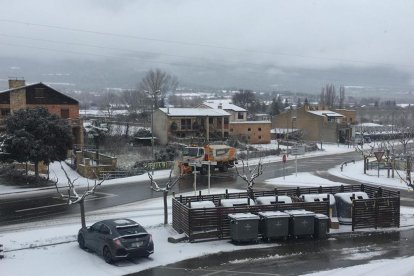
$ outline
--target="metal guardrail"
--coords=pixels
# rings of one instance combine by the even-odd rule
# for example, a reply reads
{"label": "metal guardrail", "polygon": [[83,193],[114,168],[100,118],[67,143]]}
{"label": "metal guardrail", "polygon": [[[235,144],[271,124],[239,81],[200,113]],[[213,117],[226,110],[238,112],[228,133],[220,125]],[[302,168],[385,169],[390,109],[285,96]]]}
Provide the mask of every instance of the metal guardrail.
{"label": "metal guardrail", "polygon": [[347,166],[347,164],[353,162],[351,163],[355,164],[355,160],[349,160],[351,161],[346,161],[341,164],[340,167],[342,173],[343,169],[343,166]]}

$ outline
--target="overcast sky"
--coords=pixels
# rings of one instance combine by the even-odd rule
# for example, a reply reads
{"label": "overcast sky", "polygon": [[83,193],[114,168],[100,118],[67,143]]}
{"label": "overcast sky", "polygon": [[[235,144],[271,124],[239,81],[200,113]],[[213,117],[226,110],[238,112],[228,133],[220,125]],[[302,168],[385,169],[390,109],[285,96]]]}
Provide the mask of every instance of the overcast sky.
{"label": "overcast sky", "polygon": [[0,0],[0,57],[42,58],[48,60],[60,59],[99,60],[118,58],[150,68],[160,67],[172,70],[180,77],[180,68],[186,70],[192,66],[201,74],[210,74],[219,68],[228,68],[236,78],[238,70],[261,68],[263,74],[276,78],[288,74],[294,75],[297,70],[323,70],[334,68],[350,67],[359,70],[379,67],[397,71],[409,76],[409,84],[414,86],[414,0],[369,1],[365,0],[322,1],[302,0],[163,0],[73,0],[69,1],[49,0],[26,1],[20,0]]}

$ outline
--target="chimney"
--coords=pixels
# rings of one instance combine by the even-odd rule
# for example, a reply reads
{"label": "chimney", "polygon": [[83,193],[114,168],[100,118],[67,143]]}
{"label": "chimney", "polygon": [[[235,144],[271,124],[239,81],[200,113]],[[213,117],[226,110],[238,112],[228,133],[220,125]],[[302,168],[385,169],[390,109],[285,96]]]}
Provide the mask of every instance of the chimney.
{"label": "chimney", "polygon": [[24,78],[19,78],[21,79],[17,78],[9,78],[8,82],[9,84],[9,89],[11,89],[25,86],[26,85],[25,82]]}
{"label": "chimney", "polygon": [[218,105],[218,109],[222,109],[222,103],[219,103]]}

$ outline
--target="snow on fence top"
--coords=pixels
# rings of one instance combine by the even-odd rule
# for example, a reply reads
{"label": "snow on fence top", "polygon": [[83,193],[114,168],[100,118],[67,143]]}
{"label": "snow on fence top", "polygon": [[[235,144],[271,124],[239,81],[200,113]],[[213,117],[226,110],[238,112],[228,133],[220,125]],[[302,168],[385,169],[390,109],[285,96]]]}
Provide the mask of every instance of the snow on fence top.
{"label": "snow on fence top", "polygon": [[292,199],[288,196],[262,196],[264,197],[260,197],[256,198],[256,203],[259,205],[268,205],[278,203],[292,203]]}
{"label": "snow on fence top", "polygon": [[245,205],[255,205],[254,201],[249,199],[250,198],[239,198],[237,199],[222,199],[221,202],[221,206],[226,207],[231,207]]}
{"label": "snow on fence top", "polygon": [[214,203],[215,202],[209,201],[199,201],[197,202],[191,202],[189,207],[192,208],[214,208],[216,207]]}

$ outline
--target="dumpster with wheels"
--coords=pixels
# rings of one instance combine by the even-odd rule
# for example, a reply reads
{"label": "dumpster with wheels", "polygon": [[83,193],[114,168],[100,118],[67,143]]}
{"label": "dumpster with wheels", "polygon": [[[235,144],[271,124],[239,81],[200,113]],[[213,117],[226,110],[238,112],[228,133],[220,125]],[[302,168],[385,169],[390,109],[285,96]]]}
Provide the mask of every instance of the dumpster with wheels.
{"label": "dumpster with wheels", "polygon": [[276,211],[268,211],[264,212],[259,212],[258,214],[260,217],[259,228],[261,235],[262,233],[263,238],[268,240],[281,238],[286,239],[289,234],[289,220],[290,216],[284,212]]}
{"label": "dumpster with wheels", "polygon": [[314,233],[314,237],[320,239],[325,239],[329,230],[329,220],[328,216],[321,214],[315,214]]}
{"label": "dumpster with wheels", "polygon": [[290,214],[290,223],[289,227],[290,231],[289,231],[291,236],[295,238],[299,237],[308,236],[312,236],[314,233],[314,217],[315,213],[309,211],[303,210],[289,210],[284,212]]}
{"label": "dumpster with wheels", "polygon": [[257,242],[258,238],[258,234],[259,216],[249,213],[238,213],[234,214],[229,214],[228,216],[230,220],[230,233],[232,241],[237,242]]}

